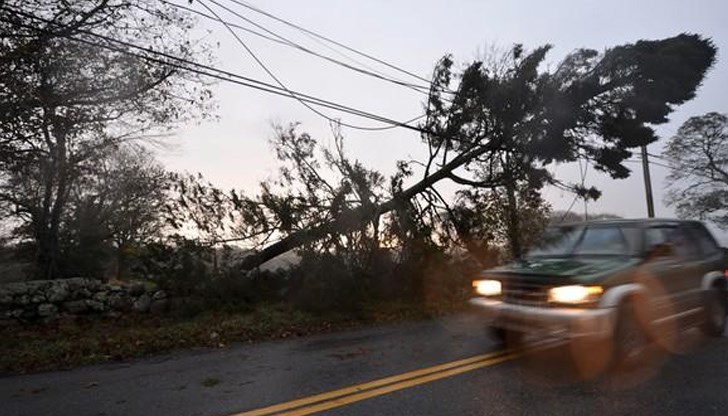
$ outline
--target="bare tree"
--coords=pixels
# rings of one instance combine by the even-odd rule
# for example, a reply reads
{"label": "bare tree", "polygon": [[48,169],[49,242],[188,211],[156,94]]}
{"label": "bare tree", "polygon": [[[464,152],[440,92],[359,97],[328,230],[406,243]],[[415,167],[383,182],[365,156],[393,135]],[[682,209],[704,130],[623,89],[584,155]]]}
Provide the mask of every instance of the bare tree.
{"label": "bare tree", "polygon": [[76,181],[69,198],[69,210],[72,214],[73,223],[66,225],[66,232],[77,233],[84,229],[95,230],[99,244],[110,242],[116,252],[115,259],[116,278],[123,279],[127,266],[127,258],[144,243],[160,237],[164,225],[162,221],[162,211],[170,176],[162,166],[156,161],[151,153],[142,147],[127,145],[110,149],[94,164],[93,171],[88,171]]}
{"label": "bare tree", "polygon": [[10,215],[21,223],[19,230],[35,242],[38,277],[52,278],[58,276],[59,238],[71,191],[79,177],[99,152],[123,142],[147,137],[167,131],[180,121],[206,114],[210,95],[206,87],[187,83],[191,75],[146,59],[131,47],[121,46],[114,41],[124,40],[183,58],[189,58],[201,50],[186,35],[193,21],[175,8],[150,0],[96,0],[92,1],[8,0],[0,5],[0,198]]}
{"label": "bare tree", "polygon": [[728,115],[712,112],[701,116],[691,117],[679,128],[675,136],[668,141],[664,155],[669,160],[670,172],[668,186],[669,192],[666,198],[667,204],[675,206],[678,216],[682,218],[698,218],[702,220],[710,220],[723,229],[728,229]]}

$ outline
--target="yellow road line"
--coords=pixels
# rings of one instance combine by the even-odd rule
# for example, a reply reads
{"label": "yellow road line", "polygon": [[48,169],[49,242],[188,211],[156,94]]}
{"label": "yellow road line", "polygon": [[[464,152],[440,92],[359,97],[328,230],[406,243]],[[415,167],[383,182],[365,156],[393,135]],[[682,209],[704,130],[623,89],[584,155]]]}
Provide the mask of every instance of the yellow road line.
{"label": "yellow road line", "polygon": [[488,363],[492,360],[505,356],[512,357],[512,354],[501,351],[499,352],[485,354],[421,369],[360,384],[354,385],[340,389],[262,408],[235,414],[230,416],[264,416],[321,402],[339,398],[356,393],[360,393],[364,391],[429,375],[455,369],[464,366]]}
{"label": "yellow road line", "polygon": [[300,416],[307,415],[347,405],[381,395],[427,383],[440,379],[475,370],[481,368],[494,365],[515,358],[518,354],[516,353],[504,355],[480,362],[451,369],[385,386],[380,388],[369,390],[359,393],[337,398],[284,413],[289,416]]}

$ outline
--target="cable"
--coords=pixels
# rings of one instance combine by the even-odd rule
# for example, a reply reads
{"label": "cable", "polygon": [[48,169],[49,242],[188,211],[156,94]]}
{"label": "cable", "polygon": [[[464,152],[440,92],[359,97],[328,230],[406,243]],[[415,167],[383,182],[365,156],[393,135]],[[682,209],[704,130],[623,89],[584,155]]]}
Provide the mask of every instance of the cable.
{"label": "cable", "polygon": [[[651,160],[648,159],[648,163],[668,169],[672,169],[670,166],[662,163]],[[642,160],[639,156],[637,160],[632,159],[628,159],[624,160],[627,162],[636,163],[642,163]]]}
{"label": "cable", "polygon": [[[696,172],[690,172],[689,175],[695,176],[701,178],[708,179],[713,181],[717,180],[715,178],[705,174],[701,174]],[[648,159],[648,163],[652,165],[658,166],[666,169],[673,170],[671,166],[658,162],[654,161]],[[626,162],[637,163],[642,163],[641,158],[637,160],[627,159]]]}
{"label": "cable", "polygon": [[[334,119],[312,107],[304,101],[299,99],[295,92],[291,91],[256,55],[238,35],[232,28],[225,23],[223,23],[236,40],[248,53],[265,72],[284,90],[290,95],[311,111],[330,122],[351,128],[362,130],[380,130],[393,128],[396,126],[380,127],[376,127],[360,126],[342,122],[342,121]],[[197,1],[218,19],[222,21],[219,15],[214,10],[201,0]],[[212,3],[219,4],[215,0],[211,0]]]}
{"label": "cable", "polygon": [[[287,42],[262,33],[235,23],[227,22],[230,26],[235,28],[239,30],[242,30],[257,36],[273,42],[288,46],[291,46]],[[220,23],[223,23],[217,19],[213,16],[192,8],[165,0],[159,0],[160,2],[187,12],[195,14],[204,18],[210,20]]]}
{"label": "cable", "polygon": [[[719,179],[717,179],[711,175],[698,173],[692,170],[688,175],[694,176],[699,178],[708,179],[714,183],[716,182],[725,183]],[[650,160],[648,158],[648,163],[673,171],[675,169],[668,165]],[[626,160],[634,163],[642,163],[641,157],[640,160]],[[669,159],[660,157],[660,158],[669,162]],[[689,176],[685,176],[685,178]]]}
{"label": "cable", "polygon": [[[363,67],[376,74],[386,77],[388,76],[380,71],[337,50],[327,44],[322,42],[317,38],[310,35],[304,32],[305,35],[314,41],[340,56],[353,62]],[[271,41],[288,46],[295,47],[304,50],[305,48],[300,45],[287,39],[285,40],[276,39],[272,37],[253,30],[249,28],[229,22],[226,22],[231,26]],[[210,20],[220,23],[223,23],[213,16],[207,14],[198,10],[166,0],[158,0],[161,2],[185,11],[190,12]],[[306,50],[306,52],[311,53],[315,55],[335,62],[342,65],[348,65],[342,62],[334,60],[330,57],[322,56],[312,51]],[[270,33],[279,38],[283,37],[268,30],[256,23],[244,17],[244,19]],[[224,8],[232,13],[238,14],[226,7]],[[352,69],[359,70],[359,68],[350,68]]]}
{"label": "cable", "polygon": [[559,222],[559,223],[563,223],[565,219],[571,211],[575,204],[578,199],[578,195],[579,194],[575,195],[569,207],[565,213],[562,216]]}
{"label": "cable", "polygon": [[212,16],[194,9],[165,0],[158,0],[164,3],[177,8],[193,13],[224,25],[236,28],[247,32],[270,41],[294,48],[348,69],[397,85],[405,87],[422,94],[428,95],[429,86],[425,86],[409,83],[388,77],[385,75],[356,67],[319,53],[305,47],[272,31],[214,0],[210,1],[241,19],[255,26],[269,34],[267,35],[251,29],[222,19],[218,17]]}
{"label": "cable", "polygon": [[670,166],[659,162],[654,161],[650,161],[648,158],[648,163],[649,163],[668,169],[673,169]]}
{"label": "cable", "polygon": [[[390,76],[382,71],[377,69],[372,66],[365,63],[353,57],[325,42],[316,37],[309,34],[305,32],[300,32],[309,39],[340,57],[350,61],[370,71],[378,74],[384,76]],[[428,84],[432,85],[432,81],[429,81]]]}
{"label": "cable", "polygon": [[[371,71],[384,76],[389,76],[381,71],[345,53],[340,50],[335,48],[328,43],[322,40],[318,37],[313,35],[307,31],[299,29],[305,36],[318,44],[339,56],[352,62]],[[428,86],[432,84],[430,80],[427,80],[423,78],[417,77],[416,78],[421,80],[427,82]]]}
{"label": "cable", "polygon": [[340,47],[346,50],[386,66],[397,71],[425,82],[429,84],[431,82],[425,78],[375,57],[360,51],[341,43],[315,32],[276,16],[271,13],[265,11],[243,1],[239,0],[228,0],[234,3],[279,22],[315,37]]}
{"label": "cable", "polygon": [[[585,184],[586,176],[588,172],[589,163],[588,159],[585,159],[584,167],[582,172],[581,158],[579,161],[579,163],[581,174],[581,184],[582,190],[585,186]],[[585,220],[588,220],[588,210],[587,212],[588,199],[585,195],[584,197],[584,212]]]}
{"label": "cable", "polygon": [[[76,30],[83,33],[111,42],[146,52],[155,55],[162,56],[169,59],[191,65],[210,71],[217,72],[218,74],[201,71],[195,70],[185,66],[173,64],[167,61],[153,58],[145,55],[136,54],[120,48],[116,48],[87,40],[68,36],[63,36],[67,39],[141,58],[153,62],[162,64],[216,78],[225,81],[232,81],[219,75],[222,74],[232,78],[237,78],[252,83],[260,85],[255,87],[261,90],[260,86],[280,91],[279,87],[233,73],[191,61],[130,43],[110,38],[106,36],[83,30]],[[301,97],[305,97],[308,101],[318,105],[326,106],[335,109],[364,117],[370,117],[379,121],[385,120],[392,121],[384,117],[378,116],[315,97],[300,93],[296,93]],[[49,23],[58,25],[58,23],[15,10],[5,8],[5,9],[31,18]],[[44,29],[0,18],[0,20],[36,31],[43,31]],[[280,94],[278,91],[267,91]],[[242,83],[246,86],[252,86],[248,84]],[[412,126],[406,126],[410,128],[415,128]]]}
{"label": "cable", "polygon": [[653,154],[648,152],[647,154],[650,158],[651,157],[661,160],[670,162],[668,161],[671,161],[667,158],[659,155]]}
{"label": "cable", "polygon": [[[588,166],[588,158],[586,161],[586,167],[582,168],[581,158],[577,159],[578,160],[580,172],[581,183],[581,187],[584,188],[585,182]],[[576,193],[569,207],[562,217],[560,221],[561,224],[571,211],[579,197],[579,193]],[[584,199],[586,208],[586,201],[587,199],[585,195]]]}
{"label": "cable", "polygon": [[[96,33],[80,29],[76,31],[111,43],[124,46],[185,64],[175,64],[168,61],[141,54],[131,52],[125,49],[70,36],[63,36],[67,39],[93,46],[103,48],[153,62],[217,79],[256,89],[289,98],[295,98],[312,104],[393,125],[386,128],[401,127],[427,134],[434,134],[419,127],[409,125],[404,122],[400,122],[350,107],[339,104],[302,93],[295,92],[296,97],[276,86],[237,74],[174,56]],[[53,21],[35,16],[4,6],[0,6],[1,9],[47,23],[57,25],[61,25]],[[0,17],[5,22],[33,30],[42,32],[46,29],[20,23]],[[193,69],[186,65],[191,65],[200,69]],[[415,120],[424,116],[419,116],[411,120]]]}
{"label": "cable", "polygon": [[[562,223],[566,217],[571,211],[573,207],[578,199],[578,195],[575,196],[566,212],[565,212],[558,223]],[[673,169],[670,166],[665,164],[648,159],[648,163],[654,165],[667,169]],[[641,157],[637,160],[631,159],[625,159],[625,162],[636,163],[643,163]],[[582,186],[584,186],[584,181],[586,172],[581,170],[581,162],[580,165],[580,169],[582,182]],[[708,179],[714,179],[710,177],[711,176],[698,174],[693,172],[692,174],[696,176],[701,177]],[[666,158],[648,153],[648,155],[663,160],[670,161]]]}

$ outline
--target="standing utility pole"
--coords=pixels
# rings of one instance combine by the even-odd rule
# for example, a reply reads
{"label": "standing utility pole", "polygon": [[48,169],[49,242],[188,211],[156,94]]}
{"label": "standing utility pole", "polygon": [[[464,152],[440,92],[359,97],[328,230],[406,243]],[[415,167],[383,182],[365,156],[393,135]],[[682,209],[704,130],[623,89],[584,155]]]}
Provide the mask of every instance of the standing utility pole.
{"label": "standing utility pole", "polygon": [[641,149],[643,172],[645,187],[646,197],[648,216],[650,218],[654,218],[654,207],[652,191],[648,157],[647,148],[646,146],[642,146]]}

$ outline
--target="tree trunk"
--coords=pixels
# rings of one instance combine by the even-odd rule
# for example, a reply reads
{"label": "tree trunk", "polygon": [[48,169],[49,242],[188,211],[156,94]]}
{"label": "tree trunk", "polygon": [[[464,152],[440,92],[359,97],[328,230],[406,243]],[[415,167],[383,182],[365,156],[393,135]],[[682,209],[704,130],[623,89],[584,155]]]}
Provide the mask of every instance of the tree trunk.
{"label": "tree trunk", "polygon": [[58,231],[59,227],[58,221],[54,221],[51,215],[45,215],[38,219],[38,223],[34,225],[35,231],[35,237],[37,246],[36,251],[36,260],[37,278],[44,279],[54,279],[59,277],[59,270],[60,248]]}
{"label": "tree trunk", "polygon": [[115,278],[120,281],[125,279],[126,263],[127,258],[126,254],[127,246],[122,244],[123,245],[118,245],[116,252],[116,274]]}
{"label": "tree trunk", "polygon": [[512,181],[508,181],[505,187],[507,195],[507,230],[511,252],[511,256],[515,259],[521,258],[523,248],[521,240],[519,210],[516,192],[516,184]]}
{"label": "tree trunk", "polygon": [[40,180],[44,188],[44,200],[40,209],[42,213],[34,218],[38,248],[36,262],[41,278],[52,279],[60,277],[59,261],[61,256],[59,237],[63,211],[65,207],[71,180],[68,168],[68,152],[63,120],[59,120],[54,108],[44,109],[44,133],[50,156],[45,167],[46,171],[41,170]]}
{"label": "tree trunk", "polygon": [[34,235],[36,242],[35,264],[36,266],[35,273],[35,278],[40,279],[48,279],[52,278],[52,267],[51,269],[52,260],[50,255],[52,242],[51,243],[46,225],[48,223],[43,219],[39,219],[37,224],[34,224],[35,231]]}
{"label": "tree trunk", "polygon": [[49,262],[48,266],[48,278],[55,278],[59,277],[60,270],[58,264],[61,257],[59,240],[60,228],[63,210],[65,206],[69,179],[67,169],[67,156],[65,143],[65,139],[59,138],[57,146],[57,184],[55,192],[55,198],[50,215],[48,239],[49,244],[48,251]]}
{"label": "tree trunk", "polygon": [[513,259],[517,259],[521,257],[522,253],[522,247],[519,212],[518,199],[517,193],[518,189],[517,179],[514,171],[513,160],[513,156],[507,152],[503,160],[505,181],[504,182],[507,202],[505,223],[510,249],[510,253]]}
{"label": "tree trunk", "polygon": [[439,181],[447,178],[455,170],[475,158],[493,149],[488,145],[481,145],[472,150],[461,153],[441,168],[387,201],[377,206],[369,207],[360,206],[355,209],[345,212],[331,221],[302,230],[294,232],[281,240],[246,258],[242,261],[241,268],[245,270],[251,270],[276,257],[307,243],[313,242],[328,235],[336,233],[345,233],[359,228],[364,224],[372,221],[378,216],[389,212],[401,205],[402,201],[406,201],[425,191]]}

